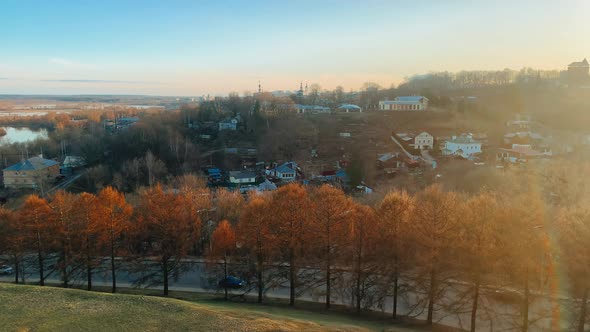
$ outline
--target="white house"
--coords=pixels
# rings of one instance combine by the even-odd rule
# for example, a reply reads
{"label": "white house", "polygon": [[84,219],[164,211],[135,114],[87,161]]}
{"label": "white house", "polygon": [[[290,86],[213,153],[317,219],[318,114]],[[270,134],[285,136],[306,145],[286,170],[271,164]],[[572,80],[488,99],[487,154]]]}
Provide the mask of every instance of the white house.
{"label": "white house", "polygon": [[428,98],[421,96],[401,96],[396,98],[392,101],[388,100],[380,101],[379,104],[379,110],[384,111],[423,111],[427,110],[429,101]]}
{"label": "white house", "polygon": [[434,145],[434,137],[426,132],[422,132],[414,138],[414,144],[415,148],[420,149],[433,149]]}
{"label": "white house", "polygon": [[298,114],[311,113],[330,113],[331,109],[328,107],[321,106],[317,105],[306,105],[296,104],[295,107]]}
{"label": "white house", "polygon": [[469,135],[453,136],[450,140],[446,140],[444,147],[442,151],[444,155],[454,155],[461,156],[467,159],[471,159],[474,155],[482,152],[481,147],[481,142],[474,140],[471,134],[467,134]]}
{"label": "white house", "polygon": [[233,184],[252,184],[256,182],[256,175],[254,172],[244,171],[230,171],[229,174],[229,182]]}
{"label": "white house", "polygon": [[337,108],[339,109],[337,110],[348,113],[351,112],[357,112],[362,113],[362,108],[359,106],[352,104],[343,104]]}
{"label": "white house", "polygon": [[232,118],[232,119],[220,121],[218,124],[218,128],[220,131],[225,130],[231,130],[235,131],[237,128],[238,120],[234,118]]}
{"label": "white house", "polygon": [[283,181],[287,182],[292,181],[296,179],[297,169],[297,163],[290,161],[292,162],[287,162],[277,166],[275,168],[268,171],[267,172],[268,175],[271,175]]}

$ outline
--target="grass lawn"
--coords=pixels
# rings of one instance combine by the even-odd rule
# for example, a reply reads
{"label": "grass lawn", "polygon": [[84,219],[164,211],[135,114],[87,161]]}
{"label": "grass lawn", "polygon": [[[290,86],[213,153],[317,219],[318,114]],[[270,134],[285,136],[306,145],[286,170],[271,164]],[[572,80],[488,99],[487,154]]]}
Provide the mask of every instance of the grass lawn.
{"label": "grass lawn", "polygon": [[141,295],[101,293],[70,289],[6,284],[0,283],[0,330],[5,331],[188,331],[378,331],[410,331],[404,328],[394,328],[385,322],[358,321],[353,317],[263,305],[252,305],[221,301],[208,297],[197,298],[182,300]]}

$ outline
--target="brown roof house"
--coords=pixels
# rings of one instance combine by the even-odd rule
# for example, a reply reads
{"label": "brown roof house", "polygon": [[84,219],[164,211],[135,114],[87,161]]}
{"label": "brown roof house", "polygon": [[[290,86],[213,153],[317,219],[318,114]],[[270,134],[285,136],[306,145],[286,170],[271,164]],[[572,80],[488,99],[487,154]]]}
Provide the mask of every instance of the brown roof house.
{"label": "brown roof house", "polygon": [[18,163],[8,167],[3,170],[4,186],[7,188],[37,188],[45,181],[53,181],[60,173],[60,167],[59,163],[53,160],[43,158],[42,154],[22,161]]}

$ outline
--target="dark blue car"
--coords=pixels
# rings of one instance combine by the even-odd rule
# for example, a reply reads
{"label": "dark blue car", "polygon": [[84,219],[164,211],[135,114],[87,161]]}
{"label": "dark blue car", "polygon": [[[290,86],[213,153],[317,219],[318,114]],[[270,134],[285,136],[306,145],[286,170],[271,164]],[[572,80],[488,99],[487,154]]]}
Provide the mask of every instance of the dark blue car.
{"label": "dark blue car", "polygon": [[243,287],[245,283],[244,281],[238,278],[233,276],[230,276],[221,280],[220,280],[218,284],[220,288],[230,288],[235,289]]}

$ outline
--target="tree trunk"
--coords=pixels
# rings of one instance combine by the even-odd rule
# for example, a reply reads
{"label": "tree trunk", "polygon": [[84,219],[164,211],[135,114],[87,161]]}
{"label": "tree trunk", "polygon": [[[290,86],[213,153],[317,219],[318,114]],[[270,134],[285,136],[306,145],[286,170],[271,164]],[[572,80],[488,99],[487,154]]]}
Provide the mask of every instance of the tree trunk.
{"label": "tree trunk", "polygon": [[90,291],[92,290],[92,268],[89,263],[87,266],[87,290]]}
{"label": "tree trunk", "polygon": [[224,253],[223,265],[224,263],[224,280],[226,280],[226,282],[224,285],[224,299],[227,300],[228,300],[228,296],[227,281],[228,274],[227,265],[227,257]]}
{"label": "tree trunk", "polygon": [[44,259],[41,250],[41,241],[39,233],[38,236],[38,244],[37,242],[38,250],[38,257],[39,277],[39,284],[40,286],[44,286]]}
{"label": "tree trunk", "polygon": [[527,332],[528,331],[529,319],[529,289],[528,270],[525,277],[524,290],[524,297],[522,305],[522,327],[521,331],[523,332]]}
{"label": "tree trunk", "polygon": [[111,243],[111,267],[112,287],[112,293],[116,293],[116,273],[115,258],[115,254],[114,245],[115,244]]}
{"label": "tree trunk", "polygon": [[90,246],[88,240],[88,236],[87,238],[87,244],[86,248],[87,252],[86,262],[87,272],[87,289],[89,292],[92,288],[92,268],[91,263]]}
{"label": "tree trunk", "polygon": [[18,284],[19,282],[19,261],[16,257],[14,262],[15,272],[15,284]]}
{"label": "tree trunk", "polygon": [[432,325],[433,321],[433,314],[435,298],[437,284],[436,286],[436,274],[435,269],[436,268],[432,267],[430,273],[430,282],[429,299],[428,304],[427,323],[428,325]]}
{"label": "tree trunk", "polygon": [[295,286],[296,288],[295,279],[295,266],[294,251],[292,248],[290,251],[289,263],[290,263],[289,273],[290,285],[290,296],[289,305],[294,307],[295,303]]}
{"label": "tree trunk", "polygon": [[67,249],[64,249],[63,260],[62,276],[63,280],[63,284],[64,288],[68,288],[69,286],[69,277],[67,269],[68,269],[69,262]]}
{"label": "tree trunk", "polygon": [[476,328],[476,321],[478,306],[479,297],[480,285],[480,279],[477,275],[476,280],[474,287],[474,291],[472,307],[471,316],[471,321],[470,332],[474,332]]}
{"label": "tree trunk", "polygon": [[589,294],[589,288],[585,288],[583,295],[581,306],[580,313],[577,330],[579,332],[584,332],[585,322],[586,320],[587,302]]}
{"label": "tree trunk", "polygon": [[399,278],[398,274],[397,269],[396,269],[394,277],[394,282],[393,301],[393,305],[392,316],[395,320],[397,317],[397,312],[398,292],[398,288]]}
{"label": "tree trunk", "polygon": [[258,243],[257,264],[257,282],[258,292],[258,303],[262,303],[263,299],[264,282],[263,280],[264,274],[263,257],[261,253],[260,243]]}
{"label": "tree trunk", "polygon": [[326,274],[326,300],[325,305],[326,309],[330,309],[331,295],[331,263],[330,246],[328,245],[326,249],[327,253]]}
{"label": "tree trunk", "polygon": [[168,296],[169,290],[168,270],[168,258],[164,257],[162,260],[162,270],[163,274],[164,292],[164,296]]}

